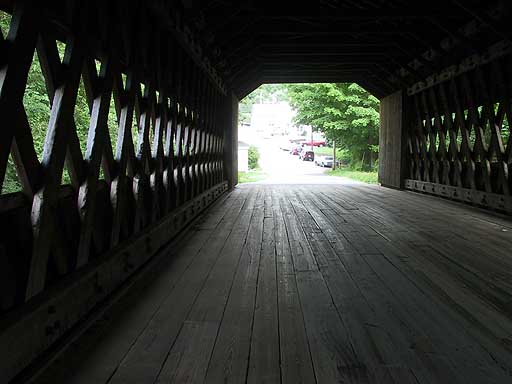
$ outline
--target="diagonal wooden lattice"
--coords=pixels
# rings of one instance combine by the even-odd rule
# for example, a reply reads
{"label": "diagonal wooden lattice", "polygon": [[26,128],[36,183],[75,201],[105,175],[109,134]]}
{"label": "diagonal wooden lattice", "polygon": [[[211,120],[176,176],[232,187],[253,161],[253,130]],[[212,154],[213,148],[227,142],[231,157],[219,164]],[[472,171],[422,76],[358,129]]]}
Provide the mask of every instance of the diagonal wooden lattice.
{"label": "diagonal wooden lattice", "polygon": [[[11,155],[23,191],[0,195],[2,222],[15,218],[2,236],[1,266],[9,265],[14,274],[14,291],[0,310],[5,311],[37,295],[70,273],[88,265],[95,259],[128,242],[137,234],[224,181],[224,135],[221,116],[227,97],[223,92],[165,29],[156,27],[154,21],[136,5],[124,6],[120,1],[117,7],[106,2],[69,1],[59,5],[66,22],[55,23],[51,9],[41,9],[35,2],[16,2],[8,36],[0,36],[1,71],[0,76],[0,112],[3,122],[0,131],[0,185],[2,185]],[[34,52],[37,54],[46,85],[51,110],[41,162],[35,152],[31,128],[22,100]],[[80,142],[75,119],[76,100],[81,81],[85,89],[90,123],[86,143]],[[56,39],[65,43],[64,57],[60,58]],[[62,185],[64,171],[69,175],[70,184]],[[108,114],[115,114],[114,128]]]}
{"label": "diagonal wooden lattice", "polygon": [[511,56],[506,56],[410,96],[408,135],[408,178],[405,184],[408,188],[453,198],[504,211],[512,212],[512,202],[510,194],[512,187],[512,166],[511,95],[512,73],[510,69]]}

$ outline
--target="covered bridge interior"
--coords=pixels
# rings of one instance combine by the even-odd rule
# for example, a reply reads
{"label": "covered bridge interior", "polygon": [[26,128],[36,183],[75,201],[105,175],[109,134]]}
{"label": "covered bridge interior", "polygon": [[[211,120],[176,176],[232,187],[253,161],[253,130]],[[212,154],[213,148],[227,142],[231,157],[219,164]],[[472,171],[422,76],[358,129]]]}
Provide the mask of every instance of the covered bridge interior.
{"label": "covered bridge interior", "polygon": [[[0,185],[13,166],[22,190],[0,195],[0,383],[162,383],[172,382],[337,383],[506,383],[512,381],[512,198],[512,109],[511,5],[506,1],[321,0],[315,3],[225,0],[59,1],[0,0],[0,9],[11,16],[9,28],[0,35]],[[288,186],[237,185],[237,102],[261,84],[286,82],[356,82],[381,100],[379,186],[309,186],[298,190]],[[37,152],[24,99],[31,66],[36,57],[43,73],[50,112],[43,152]],[[90,124],[85,144],[76,131],[76,104],[81,83],[85,89]],[[114,136],[109,128],[109,115],[115,116]]]}

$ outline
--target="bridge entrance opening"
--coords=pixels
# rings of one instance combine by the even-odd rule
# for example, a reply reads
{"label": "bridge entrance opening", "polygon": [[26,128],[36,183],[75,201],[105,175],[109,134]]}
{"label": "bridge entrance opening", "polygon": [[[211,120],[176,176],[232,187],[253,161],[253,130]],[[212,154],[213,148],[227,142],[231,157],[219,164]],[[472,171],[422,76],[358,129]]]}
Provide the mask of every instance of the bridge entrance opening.
{"label": "bridge entrance opening", "polygon": [[[512,83],[511,4],[502,0],[485,1],[323,0],[318,2],[209,0],[123,1],[60,1],[0,0],[0,381],[8,383],[38,382],[93,383],[216,382],[506,383],[511,381],[512,359],[511,344],[512,214]],[[277,113],[279,117],[295,111],[294,127],[264,117],[265,87],[246,97],[264,83],[274,94],[286,88],[291,108]],[[378,184],[329,184],[327,151],[337,142],[330,165],[342,174],[350,167],[378,175]],[[240,152],[246,144],[247,169],[257,156],[245,136],[248,126],[261,131],[259,172],[269,178],[250,185]],[[255,115],[247,118],[250,98],[256,99]],[[306,170],[292,186],[297,163]],[[274,142],[288,128],[290,137]],[[323,184],[305,182],[320,177]],[[282,169],[283,158],[292,166]]]}

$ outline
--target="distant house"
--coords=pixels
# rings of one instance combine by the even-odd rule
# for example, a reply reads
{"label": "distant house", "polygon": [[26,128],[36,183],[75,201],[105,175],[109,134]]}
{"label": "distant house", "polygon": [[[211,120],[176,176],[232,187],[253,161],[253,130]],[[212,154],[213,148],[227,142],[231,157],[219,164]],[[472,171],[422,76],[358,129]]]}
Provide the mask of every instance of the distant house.
{"label": "distant house", "polygon": [[251,128],[259,138],[270,138],[273,136],[280,136],[289,134],[291,129],[294,112],[288,103],[284,102],[280,103],[253,104],[251,115]]}
{"label": "distant house", "polygon": [[242,141],[238,141],[238,171],[241,172],[245,172],[249,170],[248,161],[248,155],[249,145],[246,143]]}

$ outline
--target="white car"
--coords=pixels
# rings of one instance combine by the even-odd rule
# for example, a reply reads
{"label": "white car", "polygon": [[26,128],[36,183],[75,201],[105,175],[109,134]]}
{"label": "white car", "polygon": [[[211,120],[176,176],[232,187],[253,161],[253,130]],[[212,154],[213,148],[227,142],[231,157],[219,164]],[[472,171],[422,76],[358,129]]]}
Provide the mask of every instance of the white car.
{"label": "white car", "polygon": [[320,160],[319,161],[319,165],[323,167],[328,167],[332,168],[333,164],[333,156],[322,156]]}

